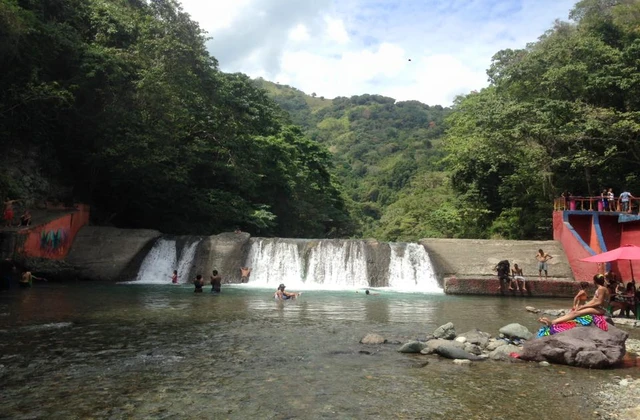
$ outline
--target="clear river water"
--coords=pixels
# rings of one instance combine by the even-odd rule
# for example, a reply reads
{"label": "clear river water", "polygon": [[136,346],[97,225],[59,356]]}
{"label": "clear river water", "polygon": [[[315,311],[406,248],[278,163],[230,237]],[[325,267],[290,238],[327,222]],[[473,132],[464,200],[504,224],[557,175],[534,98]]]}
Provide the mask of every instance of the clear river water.
{"label": "clear river water", "polygon": [[535,363],[483,361],[460,367],[438,356],[398,354],[399,344],[369,346],[358,343],[366,333],[375,333],[400,342],[423,338],[445,322],[453,322],[458,334],[475,328],[497,335],[499,327],[517,321],[534,332],[537,328],[536,316],[525,311],[523,307],[562,308],[570,303],[565,300],[447,296],[442,294],[404,293],[383,289],[375,296],[348,290],[306,290],[297,301],[275,302],[272,289],[223,285],[222,295],[195,294],[189,285],[73,283],[63,284],[38,283],[30,290],[15,289],[0,293],[0,418],[25,419],[151,418],[156,419],[558,419],[592,418],[597,402],[590,398],[590,390],[616,376],[639,376],[636,367],[596,371],[559,366],[541,367]]}

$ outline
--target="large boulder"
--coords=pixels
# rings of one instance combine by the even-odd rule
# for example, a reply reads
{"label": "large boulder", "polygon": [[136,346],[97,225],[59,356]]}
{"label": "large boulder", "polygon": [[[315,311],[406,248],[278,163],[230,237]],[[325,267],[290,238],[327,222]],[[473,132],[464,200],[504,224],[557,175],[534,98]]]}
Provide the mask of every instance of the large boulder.
{"label": "large boulder", "polygon": [[483,332],[477,329],[475,329],[458,335],[458,337],[462,337],[466,338],[467,343],[476,345],[482,348],[485,348],[489,342],[491,336],[489,333]]}
{"label": "large boulder", "polygon": [[443,325],[439,327],[432,333],[435,338],[442,339],[453,340],[456,336],[455,328],[453,323],[449,322],[449,323]]}
{"label": "large boulder", "polygon": [[418,341],[412,341],[402,345],[400,349],[398,351],[402,353],[420,353],[426,346],[426,344],[422,342]]}
{"label": "large boulder", "polygon": [[511,344],[507,344],[502,346],[498,347],[489,354],[489,358],[493,360],[508,360],[512,359],[511,354],[515,353],[519,355],[523,350],[519,347]]}
{"label": "large boulder", "polygon": [[512,338],[528,340],[533,338],[533,334],[524,326],[520,324],[516,323],[512,323],[500,328],[499,332],[505,336]]}
{"label": "large boulder", "polygon": [[437,347],[436,352],[439,355],[451,359],[456,359],[479,360],[483,360],[483,359],[462,349],[461,349],[454,345],[450,344],[446,344]]}
{"label": "large boulder", "polygon": [[606,332],[595,326],[587,327],[578,327],[553,335],[527,341],[524,345],[520,359],[539,362],[546,361],[553,363],[589,368],[606,368],[618,364],[622,359],[625,353],[625,342],[629,334],[611,325]]}
{"label": "large boulder", "polygon": [[465,344],[460,342],[442,339],[433,339],[425,342],[425,348],[420,352],[423,354],[430,354],[435,353],[437,348],[444,345],[450,345],[462,349],[464,348]]}

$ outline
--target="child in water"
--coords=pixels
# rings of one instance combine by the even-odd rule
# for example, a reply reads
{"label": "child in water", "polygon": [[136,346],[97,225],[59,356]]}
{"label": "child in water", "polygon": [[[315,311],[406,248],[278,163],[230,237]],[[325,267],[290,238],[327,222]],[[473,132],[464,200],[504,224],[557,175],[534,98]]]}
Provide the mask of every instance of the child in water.
{"label": "child in water", "polygon": [[173,273],[172,277],[171,275],[173,285],[174,284],[178,284],[178,275],[177,270],[174,270]]}

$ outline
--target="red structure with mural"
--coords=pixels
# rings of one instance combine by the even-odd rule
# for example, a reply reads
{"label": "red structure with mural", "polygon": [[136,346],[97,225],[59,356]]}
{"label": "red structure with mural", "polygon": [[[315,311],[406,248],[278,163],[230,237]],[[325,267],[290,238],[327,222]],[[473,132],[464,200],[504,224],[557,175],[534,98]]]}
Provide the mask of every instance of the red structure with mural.
{"label": "red structure with mural", "polygon": [[50,209],[60,215],[47,222],[33,226],[27,229],[23,229],[18,232],[18,240],[17,253],[24,257],[30,257],[54,259],[64,259],[67,255],[77,233],[84,225],[88,224],[90,212],[89,206],[82,204],[78,204],[71,208],[58,208]]}
{"label": "red structure with mural", "polygon": [[[609,270],[616,272],[625,281],[631,280],[631,272],[628,261],[598,264],[579,261],[584,258],[614,249],[626,244],[640,245],[640,215],[628,212],[614,211],[598,211],[598,206],[592,205],[598,198],[592,198],[585,202],[572,203],[564,199],[557,199],[554,204],[553,222],[554,232],[554,239],[561,242],[576,281],[590,280],[596,272],[603,273]],[[640,262],[634,272],[640,274]]]}

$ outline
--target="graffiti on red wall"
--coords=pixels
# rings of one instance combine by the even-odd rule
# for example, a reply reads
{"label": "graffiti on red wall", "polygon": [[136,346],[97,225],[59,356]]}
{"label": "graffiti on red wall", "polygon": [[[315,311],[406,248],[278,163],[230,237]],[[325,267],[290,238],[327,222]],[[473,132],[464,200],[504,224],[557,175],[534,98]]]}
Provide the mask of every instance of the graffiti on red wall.
{"label": "graffiti on red wall", "polygon": [[40,243],[40,249],[45,255],[49,256],[64,255],[66,250],[69,245],[69,234],[68,229],[62,228],[55,230],[44,230],[41,232]]}

